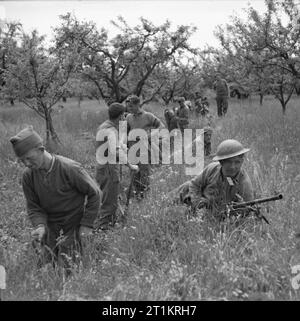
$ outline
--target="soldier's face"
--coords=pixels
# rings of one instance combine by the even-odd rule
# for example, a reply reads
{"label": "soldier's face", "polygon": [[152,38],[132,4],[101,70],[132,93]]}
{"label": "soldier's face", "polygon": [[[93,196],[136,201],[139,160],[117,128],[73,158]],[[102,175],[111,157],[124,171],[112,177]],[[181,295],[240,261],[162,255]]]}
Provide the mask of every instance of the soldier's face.
{"label": "soldier's face", "polygon": [[125,113],[122,113],[119,117],[118,121],[124,121],[125,119]]}
{"label": "soldier's face", "polygon": [[29,151],[21,157],[18,159],[27,167],[33,169],[39,169],[42,167],[44,159],[44,151],[38,148],[35,148]]}
{"label": "soldier's face", "polygon": [[240,156],[237,156],[227,159],[221,161],[222,171],[223,175],[227,177],[233,177],[236,175],[237,175],[241,168],[244,160],[243,155],[238,155]]}
{"label": "soldier's face", "polygon": [[139,104],[135,104],[131,103],[128,105],[128,111],[131,113],[135,114],[137,113],[139,108]]}

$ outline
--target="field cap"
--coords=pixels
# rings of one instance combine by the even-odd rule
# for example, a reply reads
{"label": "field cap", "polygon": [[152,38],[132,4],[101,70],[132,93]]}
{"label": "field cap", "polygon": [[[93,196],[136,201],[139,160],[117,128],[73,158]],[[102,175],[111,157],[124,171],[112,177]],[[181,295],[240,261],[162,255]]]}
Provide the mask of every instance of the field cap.
{"label": "field cap", "polygon": [[118,117],[126,111],[126,110],[125,106],[120,103],[115,103],[117,102],[110,104],[108,109],[108,113],[110,118],[114,119]]}
{"label": "field cap", "polygon": [[10,142],[12,143],[12,146],[17,157],[21,157],[29,151],[33,149],[34,148],[43,146],[43,141],[42,139],[37,132],[34,131],[32,126],[29,126],[24,129],[14,136],[10,138]]}

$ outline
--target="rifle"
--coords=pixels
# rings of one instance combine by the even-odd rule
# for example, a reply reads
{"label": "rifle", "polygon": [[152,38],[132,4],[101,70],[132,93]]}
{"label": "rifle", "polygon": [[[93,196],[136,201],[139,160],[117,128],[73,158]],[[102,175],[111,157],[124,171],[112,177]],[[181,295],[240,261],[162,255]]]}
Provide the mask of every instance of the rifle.
{"label": "rifle", "polygon": [[252,212],[258,217],[256,218],[263,219],[267,224],[271,224],[269,222],[264,215],[260,213],[260,209],[258,205],[263,203],[283,199],[283,194],[279,194],[274,196],[258,199],[256,199],[251,201],[239,203],[232,203],[226,204],[226,210],[222,212],[222,216],[224,215],[228,217],[231,216],[238,216],[242,212],[244,216],[246,213],[246,216],[250,214]]}
{"label": "rifle", "polygon": [[133,170],[131,170],[131,175],[130,182],[126,195],[126,201],[124,211],[122,212],[121,221],[123,225],[125,225],[127,221],[128,212],[129,206],[129,202],[131,197],[132,191],[133,186],[135,178],[135,171]]}

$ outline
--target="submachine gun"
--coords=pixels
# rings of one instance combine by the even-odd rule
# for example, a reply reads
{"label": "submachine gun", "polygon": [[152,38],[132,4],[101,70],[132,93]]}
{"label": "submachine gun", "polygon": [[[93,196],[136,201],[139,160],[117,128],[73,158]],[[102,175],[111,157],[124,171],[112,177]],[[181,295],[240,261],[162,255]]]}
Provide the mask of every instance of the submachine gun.
{"label": "submachine gun", "polygon": [[279,194],[274,196],[252,200],[252,201],[237,203],[234,202],[226,204],[226,208],[224,212],[223,210],[222,216],[225,218],[226,217],[230,217],[234,216],[237,217],[241,216],[244,217],[250,215],[252,212],[259,220],[263,219],[267,224],[271,224],[269,222],[263,214],[261,214],[259,204],[282,199],[284,195],[280,194]]}

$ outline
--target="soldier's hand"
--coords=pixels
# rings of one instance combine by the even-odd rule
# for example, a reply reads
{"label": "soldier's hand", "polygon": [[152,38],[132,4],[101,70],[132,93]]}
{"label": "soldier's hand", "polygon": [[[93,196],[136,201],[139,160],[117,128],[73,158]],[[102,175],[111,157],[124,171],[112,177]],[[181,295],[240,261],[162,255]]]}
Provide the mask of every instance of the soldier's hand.
{"label": "soldier's hand", "polygon": [[46,232],[46,230],[45,225],[39,225],[36,229],[32,231],[31,235],[35,241],[41,242]]}
{"label": "soldier's hand", "polygon": [[195,210],[203,208],[208,207],[209,203],[209,202],[206,198],[202,197],[201,198],[197,200],[192,203],[192,208]]}
{"label": "soldier's hand", "polygon": [[80,237],[82,237],[91,236],[93,233],[92,234],[93,230],[93,229],[89,227],[85,226],[80,226],[79,233]]}
{"label": "soldier's hand", "polygon": [[237,193],[235,194],[236,198],[236,203],[243,202],[244,202],[244,200],[242,196]]}

